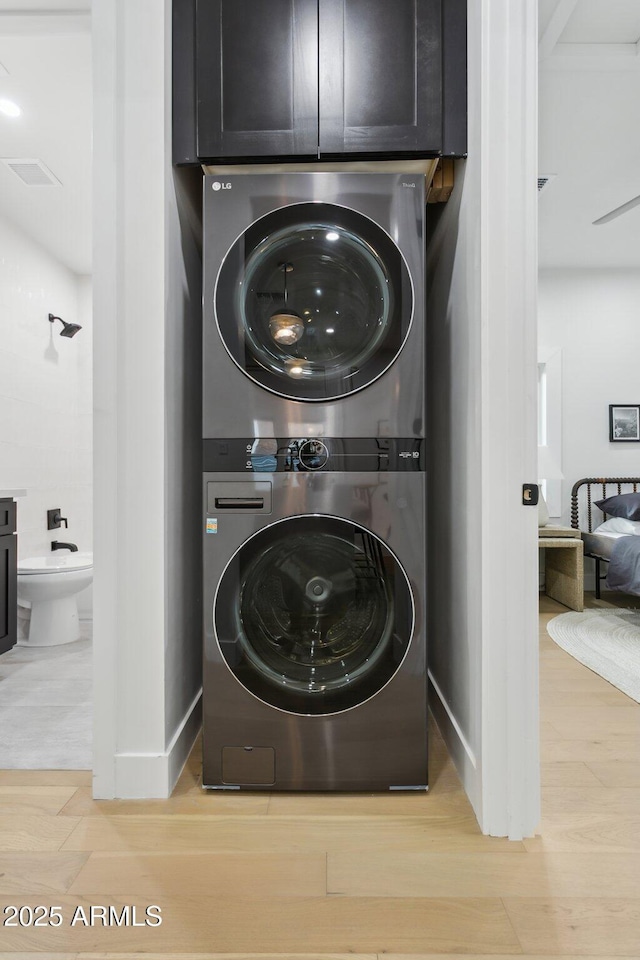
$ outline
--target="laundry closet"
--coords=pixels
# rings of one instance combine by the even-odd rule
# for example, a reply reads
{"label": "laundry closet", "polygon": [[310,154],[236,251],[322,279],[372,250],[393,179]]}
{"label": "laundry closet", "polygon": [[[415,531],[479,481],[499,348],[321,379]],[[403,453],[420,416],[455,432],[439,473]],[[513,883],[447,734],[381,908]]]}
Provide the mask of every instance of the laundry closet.
{"label": "laundry closet", "polygon": [[[178,0],[162,21],[145,22],[140,3],[115,12],[97,2],[109,40],[97,54],[104,98],[103,136],[114,144],[118,177],[105,167],[100,203],[116,202],[133,171],[127,160],[135,149],[148,177],[117,223],[102,225],[113,249],[131,253],[117,261],[124,283],[107,286],[114,272],[103,263],[101,308],[116,318],[119,347],[103,337],[105,373],[98,375],[107,417],[129,415],[117,473],[107,430],[97,440],[105,504],[132,548],[122,561],[134,579],[118,579],[120,622],[127,625],[143,586],[165,603],[152,611],[154,629],[114,653],[97,639],[97,659],[105,668],[106,692],[97,708],[111,732],[98,746],[95,795],[163,795],[169,792],[198,727],[202,667],[199,644],[204,624],[204,785],[248,789],[421,789],[428,785],[425,744],[427,670],[431,702],[480,819],[491,762],[483,744],[489,700],[476,692],[495,683],[491,710],[503,709],[499,670],[488,676],[482,616],[467,608],[475,587],[446,580],[453,559],[471,562],[484,540],[439,542],[440,579],[430,623],[425,555],[429,524],[449,516],[453,505],[442,500],[447,451],[470,451],[475,392],[487,374],[473,360],[479,330],[492,337],[511,310],[493,311],[488,326],[475,279],[486,275],[477,228],[488,222],[478,194],[478,164],[495,112],[478,127],[488,85],[477,83],[480,69],[499,87],[497,64],[519,75],[506,40],[530,34],[513,20],[511,36],[481,15],[481,0],[466,2],[215,2]],[[470,159],[457,161],[453,203],[445,204],[426,255],[425,195],[436,160],[466,155],[466,18],[470,29]],[[146,475],[165,477],[125,503],[120,493],[139,470],[141,445],[147,450]],[[133,38],[142,37],[156,52],[153,77],[136,69]],[[105,109],[134,80],[140,96],[122,114]],[[475,452],[464,466],[463,511],[471,506]],[[162,170],[147,164],[161,140],[172,147]],[[133,684],[144,663],[153,663],[150,693]],[[504,154],[513,156],[520,131],[503,128]],[[433,473],[438,477],[436,512],[423,508]],[[441,349],[444,336],[465,329],[456,353]],[[468,622],[447,628],[448,609],[468,610]],[[468,400],[456,424],[442,418],[467,394]],[[111,688],[124,709],[114,716],[106,695]],[[153,317],[164,316],[164,337],[153,337]],[[143,246],[137,224],[151,210]],[[150,273],[160,279],[163,297],[148,285]],[[144,391],[157,372],[163,390]],[[106,523],[96,536],[111,550]],[[488,830],[505,830],[498,816]],[[486,476],[477,488],[484,504]],[[487,68],[490,37],[495,60]],[[112,376],[124,390],[113,394]]]}
{"label": "laundry closet", "polygon": [[[213,789],[427,790],[427,679],[425,243],[427,174],[441,154],[465,154],[465,30],[454,5],[432,0],[381,2],[204,0],[174,4],[174,161],[203,165],[203,515],[203,786]],[[265,160],[279,165],[279,172],[262,171]],[[397,160],[407,161],[401,174],[392,168]],[[457,65],[445,76],[445,59]]]}

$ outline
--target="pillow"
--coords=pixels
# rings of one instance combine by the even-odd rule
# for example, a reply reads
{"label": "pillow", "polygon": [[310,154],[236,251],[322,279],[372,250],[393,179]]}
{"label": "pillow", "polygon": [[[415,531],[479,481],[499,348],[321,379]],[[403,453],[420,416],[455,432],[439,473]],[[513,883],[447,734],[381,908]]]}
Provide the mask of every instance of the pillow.
{"label": "pillow", "polygon": [[619,517],[615,517],[606,521],[595,529],[594,533],[614,533],[632,535],[640,535],[640,521],[634,521]]}
{"label": "pillow", "polygon": [[640,492],[635,492],[609,497],[595,502],[602,512],[612,517],[624,518],[630,520],[640,520]]}

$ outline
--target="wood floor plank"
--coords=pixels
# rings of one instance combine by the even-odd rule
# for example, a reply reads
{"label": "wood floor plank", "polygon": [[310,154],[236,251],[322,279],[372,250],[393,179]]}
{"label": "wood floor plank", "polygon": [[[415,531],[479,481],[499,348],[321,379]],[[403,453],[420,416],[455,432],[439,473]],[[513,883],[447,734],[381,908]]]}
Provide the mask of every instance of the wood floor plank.
{"label": "wood floor plank", "polygon": [[88,770],[73,771],[69,770],[34,770],[9,769],[0,771],[0,785],[5,786],[17,785],[22,786],[73,786],[77,787],[84,786],[90,787],[92,783],[92,772]]}
{"label": "wood floor plank", "polygon": [[443,791],[429,793],[415,791],[372,794],[307,794],[295,796],[290,794],[273,794],[269,807],[269,816],[321,817],[342,817],[346,816],[367,817],[412,817],[444,819],[466,817],[473,818],[474,814],[466,794],[460,790],[454,793]]}
{"label": "wood floor plank", "polygon": [[[623,717],[618,718],[614,715],[618,712],[627,712],[617,708],[612,708],[607,717],[599,721],[597,725],[585,725],[585,721],[578,715],[573,719],[558,720],[554,717],[552,725],[559,733],[562,739],[583,741],[587,729],[596,730],[599,740],[610,740],[620,738],[640,739],[640,723],[637,728],[631,727],[627,718]],[[637,711],[640,719],[640,704]]]}
{"label": "wood floor plank", "polygon": [[15,813],[19,815],[44,813],[54,815],[60,811],[75,793],[77,788],[72,786],[30,785],[0,785],[0,816]]}
{"label": "wood floor plank", "polygon": [[640,788],[640,762],[613,760],[615,761],[588,762],[588,767],[595,777],[606,787],[629,787]]}
{"label": "wood floor plank", "polygon": [[[134,951],[181,952],[187,943],[191,952],[272,953],[389,953],[423,952],[508,954],[521,949],[501,900],[494,899],[390,899],[323,897],[319,898],[277,898],[163,897],[162,909],[163,923],[157,927],[70,927],[67,918],[76,905],[91,905],[83,897],[59,897],[66,923],[56,928],[0,929],[0,951],[26,951],[123,952]],[[144,916],[147,900],[138,898],[129,905],[137,907],[138,917]],[[121,907],[123,901],[103,897],[101,905]]]}
{"label": "wood floor plank", "polygon": [[[294,953],[289,952],[276,954],[270,953],[172,953],[128,953],[125,960],[379,960],[378,954],[368,954]],[[75,960],[123,960],[122,954],[104,953],[98,953],[86,954],[82,953],[74,955]],[[29,960],[36,960],[36,955],[30,955]],[[6,957],[11,960],[17,955],[13,954]],[[37,960],[42,960],[42,955],[37,955]],[[0,954],[0,960],[3,960],[4,955]],[[57,960],[54,954],[52,960]],[[449,954],[447,960],[452,960]],[[500,960],[505,960],[501,955]],[[563,960],[571,960],[570,957]]]}
{"label": "wood floor plank", "polygon": [[63,893],[67,892],[70,886],[86,862],[89,855],[85,853],[53,853],[49,852],[31,853],[21,852],[17,853],[1,853],[0,858],[0,894],[15,894],[24,893],[28,895]]}
{"label": "wood floor plank", "polygon": [[581,673],[569,666],[566,670],[553,674],[549,671],[544,671],[544,691],[549,693],[555,691],[566,696],[579,693],[590,694],[595,698],[606,698],[614,688],[607,681],[585,668]]}
{"label": "wood floor plank", "polygon": [[549,741],[558,740],[562,740],[562,734],[549,722],[542,720],[540,724],[540,738],[543,743]]}
{"label": "wood floor plank", "polygon": [[584,899],[575,897],[551,900],[545,898],[505,899],[504,903],[524,951],[536,954],[571,953],[586,955],[610,953],[614,956],[640,957],[640,899]]}
{"label": "wood floor plank", "polygon": [[[378,960],[378,954],[369,954],[301,953],[231,953],[172,953],[128,953],[126,960]],[[123,960],[122,954],[105,953],[75,954],[75,960]],[[16,955],[12,954],[9,960],[13,960]],[[38,960],[42,960],[42,955],[38,955]],[[0,954],[0,960],[3,960],[4,955]],[[30,959],[36,960],[35,954]],[[572,958],[564,958],[564,960],[572,960]],[[451,955],[446,956],[451,960]],[[505,960],[501,955],[500,960]]]}
{"label": "wood floor plank", "polygon": [[523,841],[525,848],[531,852],[582,852],[623,853],[631,851],[640,851],[640,814],[627,813],[623,815],[589,814],[574,814],[568,813],[562,818],[557,816],[542,820],[540,835]]}
{"label": "wood floor plank", "polygon": [[601,782],[591,768],[584,761],[547,761],[541,763],[541,781],[543,786],[600,786]]}
{"label": "wood floor plank", "polygon": [[558,738],[541,742],[541,755],[543,762],[554,761],[580,760],[589,764],[596,762],[624,761],[640,763],[640,737],[633,737],[629,736],[609,739],[598,738],[588,739],[563,740]]}
{"label": "wood floor plank", "polygon": [[63,818],[58,816],[38,815],[24,815],[14,814],[4,816],[0,814],[0,851],[36,851],[43,850],[58,851],[80,822],[78,818]]}
{"label": "wood floor plank", "polygon": [[254,854],[188,854],[135,856],[108,854],[91,854],[86,864],[76,877],[68,892],[87,896],[94,895],[145,896],[151,898],[192,893],[197,897],[205,890],[208,896],[231,897],[317,897],[326,895],[326,859],[324,855]]}
{"label": "wood floor plank", "polygon": [[84,817],[166,815],[179,815],[196,814],[216,816],[222,814],[255,815],[266,814],[269,806],[269,794],[230,792],[226,793],[206,791],[199,787],[182,793],[176,792],[167,800],[93,800],[90,788],[79,788],[61,811],[64,816]]}
{"label": "wood floor plank", "polygon": [[[509,955],[491,955],[475,953],[471,954],[433,954],[429,953],[415,954],[395,954],[391,953],[377,959],[380,960],[543,960],[539,954],[521,953]],[[623,957],[607,953],[606,955],[600,954],[588,954],[589,960],[638,960],[638,957]],[[544,954],[544,960],[584,960],[585,954],[570,954],[554,955]]]}
{"label": "wood floor plank", "polygon": [[566,723],[584,722],[591,729],[599,732],[609,724],[624,725],[627,730],[635,731],[640,735],[640,705],[628,698],[626,704],[614,706],[609,704],[593,702],[589,705],[577,706],[573,704],[561,702],[544,708],[545,719],[557,727]]}
{"label": "wood floor plank", "polygon": [[[142,953],[129,951],[126,955],[126,960],[541,960],[540,955],[525,954],[449,953],[413,953],[361,954],[309,953],[222,953],[146,952]],[[0,953],[0,960],[123,960],[123,953],[99,952],[89,953],[24,953],[20,952]],[[621,957],[609,953],[605,955],[599,954],[589,954],[589,960],[638,960],[637,957]],[[545,955],[543,960],[584,960],[584,955]]]}
{"label": "wood floor plank", "polygon": [[542,809],[545,820],[557,814],[559,818],[584,814],[606,814],[611,816],[622,815],[634,810],[640,814],[640,787],[605,787],[599,784],[595,786],[545,786],[542,795]]}
{"label": "wood floor plank", "polygon": [[[0,951],[0,960],[77,960],[78,955],[74,952],[54,953],[48,951],[44,953],[40,951],[36,953],[31,952],[13,951],[9,953]],[[120,954],[117,960],[123,960]],[[115,959],[114,955],[110,955]]]}
{"label": "wood floor plank", "polygon": [[346,896],[435,897],[439,896],[476,897],[635,897],[640,891],[640,865],[637,853],[604,854],[600,853],[513,854],[509,853],[428,853],[419,851],[397,855],[385,851],[375,855],[364,853],[357,860],[338,852],[329,855],[327,859],[327,886],[329,894]]}
{"label": "wood floor plank", "polygon": [[448,850],[463,849],[485,849],[489,842],[495,850],[501,847],[510,852],[523,848],[521,844],[498,838],[489,840],[481,834],[474,817],[429,818],[413,817],[334,818],[252,817],[162,816],[83,818],[62,848],[77,851],[188,852],[261,852],[320,853],[343,850],[357,854],[364,850],[387,849],[410,851],[416,849]]}
{"label": "wood floor plank", "polygon": [[[128,953],[126,960],[378,960],[378,954],[367,954],[305,953],[228,953],[170,953]],[[104,953],[82,954],[75,955],[77,960],[123,960],[122,954]],[[452,960],[449,954],[447,960]],[[501,955],[500,960],[505,960]],[[43,960],[40,954],[39,960]],[[0,960],[3,960],[1,953]]]}

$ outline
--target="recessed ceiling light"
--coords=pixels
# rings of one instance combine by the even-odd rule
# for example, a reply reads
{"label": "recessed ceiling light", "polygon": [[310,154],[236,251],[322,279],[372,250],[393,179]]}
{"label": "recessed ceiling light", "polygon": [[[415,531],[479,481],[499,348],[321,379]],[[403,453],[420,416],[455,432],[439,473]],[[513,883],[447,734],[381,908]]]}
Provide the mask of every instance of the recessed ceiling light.
{"label": "recessed ceiling light", "polygon": [[0,113],[1,113],[8,117],[15,118],[21,115],[22,112],[19,106],[12,101],[7,99],[0,99]]}

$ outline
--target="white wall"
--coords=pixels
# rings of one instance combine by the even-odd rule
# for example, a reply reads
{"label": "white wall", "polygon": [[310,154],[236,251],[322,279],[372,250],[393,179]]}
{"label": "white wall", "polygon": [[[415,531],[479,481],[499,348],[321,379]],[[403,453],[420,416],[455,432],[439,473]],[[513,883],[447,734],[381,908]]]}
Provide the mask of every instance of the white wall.
{"label": "white wall", "polygon": [[[562,388],[561,411],[562,433],[562,472],[561,523],[570,524],[570,498],[572,485],[583,477],[621,476],[640,476],[640,444],[609,442],[609,404],[640,404],[640,377],[638,367],[640,351],[640,270],[614,270],[546,269],[539,273],[539,348],[548,354],[562,351]],[[592,588],[592,561],[587,561],[587,587]]]}
{"label": "white wall", "polygon": [[428,385],[427,434],[431,438],[428,474],[429,557],[429,664],[433,688],[432,706],[444,731],[449,730],[448,742],[477,815],[481,816],[481,712],[482,626],[481,621],[482,511],[471,506],[480,499],[481,436],[480,421],[481,382],[480,275],[478,264],[480,245],[480,168],[472,148],[470,160],[456,163],[454,194],[442,211],[427,207],[429,215],[440,219],[428,249],[427,266],[428,279],[427,328]]}
{"label": "white wall", "polygon": [[[165,575],[166,579],[165,718],[166,737],[170,740],[186,716],[191,715],[194,697],[199,695],[202,679],[201,532],[202,528],[201,391],[202,349],[202,176],[200,169],[172,169],[169,145],[167,141],[166,173],[166,340],[165,367],[166,389],[166,495],[167,499]],[[172,102],[167,92],[167,107]]]}
{"label": "white wall", "polygon": [[484,832],[516,838],[533,833],[539,818],[537,678],[537,511],[522,506],[522,483],[536,480],[536,347],[535,328],[536,210],[535,206],[537,25],[535,5],[525,0],[469,0],[469,158],[457,164],[455,191],[435,228],[428,250],[428,344],[430,584],[429,649],[432,706]]}
{"label": "white wall", "polygon": [[171,3],[152,0],[93,0],[94,73],[94,135],[95,493],[95,658],[94,794],[98,797],[168,796],[199,726],[200,655],[201,629],[196,615],[201,587],[189,557],[198,556],[200,543],[191,543],[182,521],[199,505],[184,501],[196,485],[192,474],[198,457],[192,441],[200,420],[191,421],[200,368],[181,373],[183,357],[194,358],[193,304],[199,299],[198,262],[191,243],[183,254],[180,239],[181,192],[174,185],[169,161],[170,117],[169,83]]}
{"label": "white wall", "polygon": [[[0,487],[27,488],[27,496],[18,503],[18,559],[50,553],[51,540],[74,541],[81,550],[92,550],[92,328],[90,279],[78,277],[27,236],[0,219]],[[60,337],[61,324],[47,322],[50,311],[68,322],[81,324],[83,329],[72,339]],[[68,520],[68,527],[48,532],[46,510],[58,507]],[[80,615],[90,616],[90,589],[81,600]]]}

